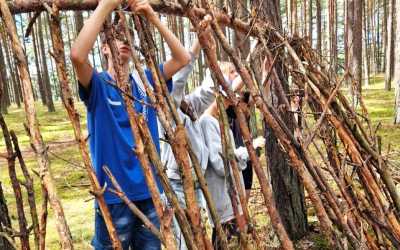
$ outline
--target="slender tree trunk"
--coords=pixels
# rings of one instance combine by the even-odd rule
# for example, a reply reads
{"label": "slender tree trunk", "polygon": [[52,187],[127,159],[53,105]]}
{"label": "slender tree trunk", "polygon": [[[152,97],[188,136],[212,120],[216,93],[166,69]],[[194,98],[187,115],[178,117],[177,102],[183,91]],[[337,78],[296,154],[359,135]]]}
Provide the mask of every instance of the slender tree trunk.
{"label": "slender tree trunk", "polygon": [[43,77],[44,81],[46,101],[48,112],[54,112],[55,110],[50,82],[49,75],[47,60],[46,55],[48,55],[45,50],[45,47],[43,35],[43,30],[42,26],[43,24],[41,15],[39,18],[38,16],[38,29],[39,47],[41,56]]}
{"label": "slender tree trunk", "polygon": [[[23,36],[25,28],[24,25],[24,21],[22,20],[26,19],[26,14],[19,14],[19,19],[20,21],[15,23],[19,23],[20,33]],[[29,62],[29,60],[27,56],[27,50],[26,43],[25,39],[22,39],[23,48],[25,53],[25,57],[28,62]],[[34,88],[32,79],[30,74],[29,73],[29,77],[32,84],[34,99],[36,102],[37,98],[36,88]],[[18,31],[18,26],[17,28],[17,33]],[[22,94],[21,92],[21,96],[22,98]]]}
{"label": "slender tree trunk", "polygon": [[43,105],[46,105],[46,95],[40,68],[39,58],[39,54],[36,39],[36,30],[34,26],[32,29],[32,38],[34,53],[36,70],[37,74],[37,78],[36,79],[39,87],[39,91],[41,99]]}
{"label": "slender tree trunk", "polygon": [[[395,118],[394,123],[399,125],[400,121],[400,53],[400,35],[396,35],[395,46],[394,55],[395,53],[394,66],[394,73],[393,82],[395,86],[396,90],[395,107]],[[400,15],[396,14],[395,17],[396,17],[393,23],[396,23],[396,33],[400,32]],[[395,7],[394,5],[392,10],[396,9],[396,13],[400,13],[400,1],[396,1]]]}
{"label": "slender tree trunk", "polygon": [[[386,66],[386,57],[387,49],[388,35],[388,31],[387,33],[389,23],[388,20],[388,2],[392,0],[382,0],[383,13],[382,26],[382,51],[383,49],[382,58],[382,72],[385,72]],[[386,81],[385,79],[385,83],[386,85]]]}
{"label": "slender tree trunk", "polygon": [[298,35],[299,31],[299,25],[297,11],[297,0],[290,0],[290,21],[289,26],[290,24],[290,30],[292,34],[297,35]]}
{"label": "slender tree trunk", "polygon": [[362,84],[362,26],[363,28],[362,15],[363,11],[362,10],[363,6],[362,4],[362,0],[348,0],[348,16],[349,24],[348,22],[349,50],[349,62],[350,72],[353,80],[352,85],[352,90],[353,106],[356,106],[360,100],[361,96]]}
{"label": "slender tree trunk", "polygon": [[315,0],[308,0],[308,32],[307,37],[308,35],[310,45],[312,46],[313,42],[313,1]]}
{"label": "slender tree trunk", "polygon": [[[308,227],[305,201],[304,196],[304,189],[300,179],[296,171],[291,167],[286,154],[282,149],[272,129],[266,125],[266,131],[265,138],[267,139],[266,146],[266,153],[267,165],[270,170],[274,196],[279,213],[285,228],[292,240],[296,240],[301,238],[306,234]],[[273,25],[278,28],[282,27],[279,15],[280,4],[278,0],[264,1],[260,17],[264,17],[270,20],[274,20]],[[272,105],[276,108],[281,105],[286,104],[278,97],[276,84],[281,84],[277,82],[271,89],[271,96],[268,97],[272,100]],[[293,115],[286,112],[286,114],[281,113],[283,120],[288,127],[293,129]],[[276,63],[275,69],[278,74],[281,83],[287,83],[287,76]],[[253,1],[254,6],[258,6],[259,1]],[[282,86],[288,92],[288,84]]]}
{"label": "slender tree trunk", "polygon": [[364,82],[366,89],[369,85],[369,79],[371,70],[371,63],[370,65],[371,59],[370,36],[370,23],[368,14],[369,12],[368,3],[363,6],[364,11],[363,20],[363,39],[364,43],[362,45],[362,55],[363,53],[362,61],[364,66],[363,67],[363,76]]}
{"label": "slender tree trunk", "polygon": [[317,44],[316,48],[319,55],[321,56],[322,54],[322,22],[321,11],[322,13],[321,6],[321,0],[316,0],[316,21],[317,31],[316,29],[317,37]]}
{"label": "slender tree trunk", "polygon": [[8,112],[7,108],[8,108],[7,98],[9,98],[8,84],[6,68],[3,52],[2,43],[2,41],[0,41],[0,113],[6,114]]}
{"label": "slender tree trunk", "polygon": [[386,53],[386,61],[385,66],[386,64],[385,73],[385,90],[390,91],[392,87],[392,82],[394,70],[394,43],[396,36],[395,32],[396,28],[396,23],[395,19],[396,13],[395,4],[395,0],[388,0],[388,4],[387,9],[388,7],[387,29],[386,34],[387,32]]}
{"label": "slender tree trunk", "polygon": [[329,7],[328,15],[329,13],[329,30],[330,38],[329,43],[330,41],[330,59],[331,71],[332,73],[336,73],[337,67],[337,13],[337,5],[336,0],[329,0],[328,9]]}

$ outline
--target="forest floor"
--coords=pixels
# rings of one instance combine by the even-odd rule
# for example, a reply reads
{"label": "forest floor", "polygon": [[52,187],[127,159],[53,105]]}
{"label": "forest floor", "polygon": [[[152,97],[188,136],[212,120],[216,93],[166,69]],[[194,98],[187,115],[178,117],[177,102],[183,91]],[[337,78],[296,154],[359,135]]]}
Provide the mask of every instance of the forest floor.
{"label": "forest floor", "polygon": [[[65,111],[60,102],[56,102],[56,113],[48,113],[46,108],[37,102],[38,117],[43,138],[49,147],[49,154],[51,161],[51,167],[56,184],[58,193],[62,201],[67,220],[71,230],[76,249],[91,249],[90,242],[93,232],[93,202],[92,197],[89,193],[89,183],[82,165],[77,146],[74,142],[72,127]],[[383,146],[381,151],[386,152],[389,144],[391,151],[390,157],[399,168],[392,171],[396,181],[400,180],[400,131],[399,126],[393,125],[394,105],[394,90],[389,92],[383,90],[383,77],[377,75],[375,84],[371,80],[371,85],[363,91],[364,100],[366,104],[373,127],[381,123],[378,134],[382,136]],[[29,139],[23,126],[25,119],[24,111],[13,106],[9,110],[9,114],[4,116],[10,130],[14,130],[18,136],[25,160],[29,167],[33,169],[37,168],[34,155],[29,145]],[[250,209],[259,231],[265,236],[262,241],[266,242],[268,246],[273,247],[277,239],[271,232],[271,227],[265,214],[265,208],[262,203],[262,197],[256,182],[250,201]],[[17,228],[15,201],[9,178],[5,160],[0,158],[0,177],[7,200],[14,228]],[[326,249],[326,243],[317,232],[311,234],[297,244],[298,249]],[[59,249],[58,238],[55,227],[55,221],[50,209],[47,233],[48,250]],[[38,208],[41,203],[39,179],[35,175],[35,189]],[[82,103],[78,103],[78,109],[82,117],[82,126],[86,127],[86,120],[85,109]],[[0,152],[5,152],[4,140],[1,133],[0,138]],[[311,224],[315,224],[315,219],[310,212],[309,220]]]}

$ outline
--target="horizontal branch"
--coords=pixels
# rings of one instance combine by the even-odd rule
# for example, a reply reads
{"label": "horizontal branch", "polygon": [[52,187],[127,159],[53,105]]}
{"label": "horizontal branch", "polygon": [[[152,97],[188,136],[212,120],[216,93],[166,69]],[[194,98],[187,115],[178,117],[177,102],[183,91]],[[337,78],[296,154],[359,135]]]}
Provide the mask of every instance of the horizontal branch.
{"label": "horizontal branch", "polygon": [[[51,6],[55,0],[17,0],[8,2],[8,5],[10,9],[12,14],[27,13],[29,12],[46,11],[44,5],[45,3]],[[214,15],[218,20],[222,24],[244,33],[246,33],[250,31],[250,35],[254,35],[255,29],[251,29],[251,25],[250,24],[239,19],[233,17],[229,15],[222,11],[217,11]],[[78,1],[74,0],[58,0],[58,6],[59,10],[72,10],[76,11],[83,10],[94,10],[98,4],[98,0],[82,0]],[[171,2],[167,2],[160,0],[152,0],[151,4],[154,10],[162,14],[181,16],[186,16],[181,6],[181,5]],[[194,7],[194,12],[197,16],[202,18],[206,13],[206,9]]]}

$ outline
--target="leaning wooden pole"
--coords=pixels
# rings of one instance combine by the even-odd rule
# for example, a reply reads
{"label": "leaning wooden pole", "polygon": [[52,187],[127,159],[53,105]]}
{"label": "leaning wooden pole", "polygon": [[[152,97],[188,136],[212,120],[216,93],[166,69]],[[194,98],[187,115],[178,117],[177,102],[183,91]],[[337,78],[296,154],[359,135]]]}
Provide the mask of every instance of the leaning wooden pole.
{"label": "leaning wooden pole", "polygon": [[61,89],[61,95],[64,106],[66,109],[74,131],[75,139],[78,143],[79,148],[81,155],[91,186],[92,192],[95,196],[98,205],[102,214],[105,223],[114,249],[118,249],[122,250],[122,246],[115,228],[108,208],[104,198],[102,190],[92,166],[89,154],[86,141],[81,129],[79,112],[77,112],[71,92],[70,85],[68,78],[65,60],[64,42],[63,42],[60,24],[59,10],[55,2],[52,8],[52,12],[50,13],[50,31],[53,47],[53,54],[56,64],[57,73]]}
{"label": "leaning wooden pole", "polygon": [[29,172],[24,160],[18,143],[18,139],[14,131],[10,129],[10,134],[14,149],[16,157],[17,157],[22,171],[25,179],[25,181],[20,181],[21,184],[26,188],[27,192],[27,197],[31,215],[32,227],[34,235],[35,245],[35,249],[39,250],[40,238],[39,226],[39,222],[36,203],[33,178]]}
{"label": "leaning wooden pole", "polygon": [[[251,138],[249,129],[246,124],[246,119],[243,110],[243,104],[238,105],[239,102],[232,91],[226,86],[225,80],[219,67],[215,53],[210,49],[209,38],[200,33],[199,38],[200,43],[204,49],[209,65],[219,84],[223,86],[230,99],[234,101],[236,113],[241,125],[240,129],[249,153],[251,161],[254,167],[255,172],[259,179],[261,188],[268,211],[269,215],[271,216],[271,220],[275,230],[280,238],[282,245],[284,249],[294,249],[293,245],[286,232],[281,221],[275,206],[273,196],[272,190],[259,160],[254,149],[251,144]],[[187,15],[194,26],[199,30],[198,24],[200,23],[198,18],[191,8],[187,8]],[[184,4],[182,0],[179,3]]]}
{"label": "leaning wooden pole", "polygon": [[[194,182],[188,151],[188,138],[185,132],[185,128],[176,112],[176,108],[168,91],[166,83],[155,62],[155,56],[152,52],[152,50],[146,50],[144,53],[146,62],[154,80],[155,93],[158,97],[157,101],[161,109],[157,114],[165,113],[166,120],[162,122],[168,140],[174,153],[175,159],[180,169],[181,176],[184,189],[185,201],[187,208],[187,213],[190,220],[193,233],[198,245],[199,249],[208,249],[212,248],[211,243],[207,236],[204,225],[202,225],[201,218],[200,209],[197,202],[194,187]],[[155,48],[150,34],[149,29],[144,28],[144,20],[138,16],[134,16],[134,22],[140,38],[142,47],[146,44],[148,48]],[[172,128],[172,121],[174,121],[177,126],[174,132]]]}
{"label": "leaning wooden pole", "polygon": [[[239,231],[239,236],[241,247],[244,249],[250,249],[250,245],[247,238],[246,220],[243,216],[245,214],[244,210],[248,208],[245,203],[243,203],[244,196],[244,192],[241,179],[237,175],[239,171],[238,170],[237,163],[233,152],[232,143],[230,135],[230,130],[229,123],[222,97],[219,94],[216,98],[218,109],[219,119],[218,119],[220,130],[222,149],[223,160],[225,169],[225,173],[226,179],[228,183],[228,192],[230,196],[232,206],[238,227]],[[241,212],[239,208],[243,208]],[[243,215],[240,213],[243,211]]]}
{"label": "leaning wooden pole", "polygon": [[20,245],[22,250],[30,250],[29,238],[29,234],[27,226],[27,222],[24,210],[24,204],[23,200],[21,187],[20,183],[17,178],[17,175],[15,167],[15,163],[16,155],[13,150],[11,138],[10,134],[4,119],[0,112],[0,126],[2,129],[7,151],[7,156],[8,170],[11,183],[15,197],[18,218],[19,230]]}
{"label": "leaning wooden pole", "polygon": [[[161,98],[165,97],[165,102],[163,102],[161,106],[162,110],[158,114],[162,125],[166,130],[166,136],[170,143],[174,141],[180,142],[180,146],[187,149],[178,149],[178,150],[189,154],[192,166],[204,195],[212,219],[214,223],[217,234],[220,239],[221,247],[223,249],[228,249],[228,244],[225,233],[222,228],[221,222],[207,185],[204,175],[201,169],[200,163],[193,149],[193,147],[179,115],[175,103],[170,94],[160,71],[154,64],[155,60],[154,50],[145,54],[148,59],[147,62],[150,67],[155,69],[155,72],[152,72],[153,77],[157,79],[155,83],[157,89],[156,94]],[[147,47],[155,48],[156,46],[149,31],[149,29],[143,19],[140,19],[140,23],[137,24],[144,33],[144,37],[141,37],[142,43],[148,44]],[[167,122],[173,119],[170,123],[174,122],[176,126],[175,132],[171,132],[170,126]],[[199,25],[203,27],[203,33],[207,29],[208,21],[204,21]],[[204,242],[209,249],[209,241],[204,234]],[[169,114],[170,111],[171,116],[166,120],[162,119],[161,117]],[[205,235],[204,225],[201,225],[201,229]],[[185,193],[188,189],[184,189]]]}
{"label": "leaning wooden pole", "polygon": [[49,201],[56,218],[56,226],[59,236],[62,249],[73,249],[72,237],[64,215],[64,211],[61,202],[58,197],[51,172],[50,171],[50,164],[45,144],[41,135],[34,105],[34,101],[31,82],[29,77],[29,73],[26,59],[16,31],[14,22],[6,1],[4,0],[0,0],[0,13],[5,25],[6,30],[11,41],[12,47],[20,75],[23,95],[24,106],[31,143],[35,152],[39,167],[40,177],[43,184],[45,186],[49,196]]}
{"label": "leaning wooden pole", "polygon": [[[160,179],[160,181],[164,189],[165,194],[171,204],[186,242],[186,246],[190,249],[197,249],[196,243],[194,239],[193,233],[185,212],[180,205],[177,197],[171,186],[168,178],[164,170],[164,166],[160,159],[159,154],[151,138],[151,134],[145,121],[139,117],[141,124],[140,128],[149,158],[154,166]],[[156,110],[159,120],[163,126],[168,128],[170,125],[167,120],[166,115],[162,110],[158,101],[162,96],[156,97],[151,88],[135,50],[133,44],[130,33],[127,27],[126,17],[120,12],[120,18],[128,44],[132,50],[132,59],[141,81],[144,85],[145,91],[149,98],[151,104]]]}
{"label": "leaning wooden pole", "polygon": [[134,215],[140,219],[145,227],[160,239],[163,244],[163,245],[167,245],[165,241],[165,239],[160,232],[160,231],[134,203],[128,198],[115,178],[112,173],[107,166],[104,166],[103,169],[109,178],[114,188],[108,188],[110,192],[114,193],[117,196],[127,205]]}
{"label": "leaning wooden pole", "polygon": [[[170,214],[168,210],[162,202],[161,195],[156,183],[152,167],[149,160],[148,155],[145,149],[144,139],[142,138],[139,119],[145,120],[142,114],[138,114],[134,108],[132,100],[125,94],[123,94],[123,98],[128,115],[133,138],[135,141],[135,148],[133,149],[141,165],[147,185],[151,194],[155,209],[159,217],[161,226],[161,231],[166,239],[165,241],[168,245],[164,246],[168,249],[176,249],[175,242],[171,227],[172,214]],[[114,37],[112,32],[110,23],[106,20],[105,29],[105,34],[111,53],[116,75],[116,86],[124,92],[122,93],[131,93],[131,86],[128,81],[129,78],[127,72],[123,72],[119,58],[119,56]],[[147,126],[146,122],[144,125]]]}

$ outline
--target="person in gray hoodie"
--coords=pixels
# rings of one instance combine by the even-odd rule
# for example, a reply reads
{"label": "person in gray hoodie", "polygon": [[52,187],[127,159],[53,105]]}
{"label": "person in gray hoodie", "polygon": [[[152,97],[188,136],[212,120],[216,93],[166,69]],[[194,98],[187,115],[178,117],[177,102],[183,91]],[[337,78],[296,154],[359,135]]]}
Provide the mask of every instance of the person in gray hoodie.
{"label": "person in gray hoodie", "polygon": [[[231,198],[229,194],[228,175],[225,171],[223,159],[221,156],[222,152],[221,132],[218,119],[219,115],[219,111],[216,102],[214,101],[201,117],[200,122],[203,133],[205,137],[205,141],[209,151],[209,156],[208,165],[205,174],[206,181],[210,192],[221,220],[222,226],[226,231],[228,239],[236,232],[235,218]],[[247,163],[249,156],[246,148],[242,146],[236,148],[232,131],[230,130],[231,141],[238,164],[239,170],[242,171],[247,167]],[[224,103],[228,117],[231,119],[235,119],[235,113],[232,105],[230,101],[226,99]],[[239,89],[244,85],[240,77],[236,77],[232,82],[232,88],[234,91]],[[253,142],[253,147],[256,148],[262,147],[265,143],[265,139],[262,137],[258,137]],[[216,232],[214,227],[212,237],[214,249],[220,249],[219,242],[216,236]],[[244,186],[242,175],[241,175],[241,185]],[[242,211],[239,206],[239,213],[242,213]]]}
{"label": "person in gray hoodie", "polygon": [[[198,118],[208,107],[214,100],[213,84],[210,74],[207,75],[201,85],[188,95],[183,95],[189,76],[193,70],[195,62],[200,51],[200,45],[196,40],[191,49],[191,60],[189,64],[176,73],[173,77],[174,84],[171,94],[177,107],[177,111],[181,120],[184,125],[191,144],[204,173],[207,167],[209,152],[205,142],[203,133]],[[178,198],[179,202],[182,207],[186,207],[183,186],[180,172],[171,147],[168,142],[165,141],[164,130],[159,122],[161,158],[166,167],[166,173],[173,189]],[[174,216],[174,231],[177,242],[178,249],[187,249],[181,230]],[[195,189],[197,202],[201,208],[206,209],[206,205],[199,185],[196,181]],[[193,176],[196,176],[194,172],[193,170]]]}

